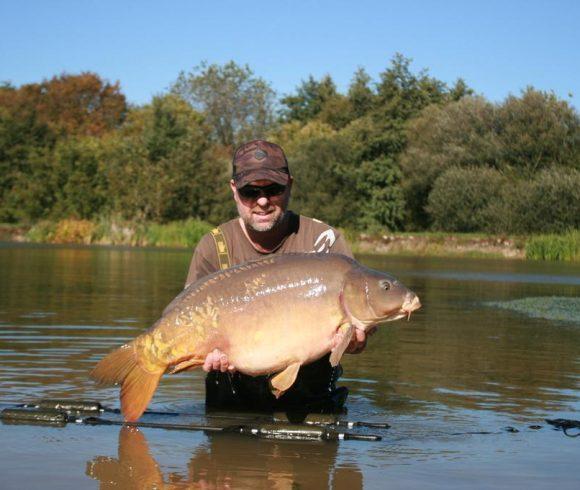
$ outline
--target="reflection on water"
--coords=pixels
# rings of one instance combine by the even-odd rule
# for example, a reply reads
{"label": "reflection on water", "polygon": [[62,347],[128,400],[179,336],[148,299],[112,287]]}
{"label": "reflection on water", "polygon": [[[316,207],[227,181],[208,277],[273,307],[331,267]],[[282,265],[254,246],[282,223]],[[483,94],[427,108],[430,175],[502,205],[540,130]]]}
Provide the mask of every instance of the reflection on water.
{"label": "reflection on water", "polygon": [[355,466],[335,467],[337,444],[314,443],[305,444],[288,441],[264,441],[237,437],[229,435],[213,435],[195,449],[185,468],[164,471],[154,457],[144,434],[139,429],[124,427],[119,432],[118,457],[97,456],[86,465],[86,474],[100,483],[100,489],[125,488],[156,488],[160,489],[191,488],[215,489],[226,488],[269,488],[273,489],[314,488],[356,489],[362,487],[362,475]]}
{"label": "reflection on water", "polygon": [[[577,478],[565,463],[577,460],[578,446],[546,427],[539,431],[525,430],[527,426],[555,416],[580,419],[580,326],[572,311],[569,322],[529,316],[489,304],[555,297],[578,301],[580,289],[580,265],[516,261],[437,259],[365,256],[360,259],[369,266],[393,273],[420,296],[423,306],[408,322],[399,321],[380,328],[363,355],[343,357],[345,374],[342,381],[350,390],[348,419],[387,422],[392,425],[381,443],[279,443],[238,438],[166,434],[162,431],[147,432],[149,446],[140,432],[121,431],[117,454],[115,429],[72,427],[59,429],[0,427],[0,437],[8,442],[0,452],[3,488],[22,488],[23,474],[30,478],[50,472],[53,466],[60,470],[47,486],[65,488],[97,482],[105,489],[116,471],[127,488],[142,478],[153,486],[189,484],[219,489],[233,481],[281,489],[299,483],[305,487],[352,481],[349,486],[377,486],[388,478],[396,487],[434,482],[418,469],[427,467],[449,485],[449,469],[456,468],[463,476],[461,483],[494,482],[480,472],[482,458],[510,482],[509,473],[516,468],[535,483],[557,480],[563,486]],[[88,372],[104,354],[149,327],[182,286],[190,256],[186,251],[0,245],[0,403],[6,405],[44,398],[95,398],[110,406],[118,406],[117,389],[98,389],[88,378]],[[150,409],[203,414],[203,375],[199,371],[163,378]],[[522,432],[484,437],[452,435],[479,430],[495,432],[506,426],[519,426]]]}

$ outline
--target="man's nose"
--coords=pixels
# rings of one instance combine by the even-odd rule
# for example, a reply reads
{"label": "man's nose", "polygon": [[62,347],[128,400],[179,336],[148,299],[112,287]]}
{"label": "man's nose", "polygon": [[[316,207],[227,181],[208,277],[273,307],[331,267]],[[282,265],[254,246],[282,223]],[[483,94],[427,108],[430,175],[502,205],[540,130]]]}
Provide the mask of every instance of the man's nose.
{"label": "man's nose", "polygon": [[266,196],[262,195],[258,198],[257,203],[258,205],[262,207],[264,207],[268,205],[268,199]]}

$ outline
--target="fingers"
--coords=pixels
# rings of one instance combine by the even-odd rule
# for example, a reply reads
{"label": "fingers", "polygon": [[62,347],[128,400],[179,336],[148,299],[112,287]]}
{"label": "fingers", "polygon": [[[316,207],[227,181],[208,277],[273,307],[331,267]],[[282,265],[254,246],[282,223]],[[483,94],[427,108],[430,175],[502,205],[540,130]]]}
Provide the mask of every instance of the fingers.
{"label": "fingers", "polygon": [[207,355],[203,365],[202,368],[205,372],[210,372],[213,368],[213,362],[215,351],[216,350],[214,350]]}
{"label": "fingers", "polygon": [[366,332],[357,328],[355,328],[354,336],[355,336],[358,343],[365,343],[366,345]]}
{"label": "fingers", "polygon": [[367,341],[367,334],[363,330],[356,328],[353,333],[353,335],[348,347],[347,346],[346,352],[352,354],[358,354],[364,351]]}
{"label": "fingers", "polygon": [[228,371],[233,373],[236,370],[234,366],[230,364],[227,355],[222,352],[216,348],[211,352],[207,355],[202,368],[205,372],[209,372],[213,370],[217,371],[224,372]]}
{"label": "fingers", "polygon": [[219,370],[222,372],[226,372],[228,368],[229,364],[229,363],[228,359],[226,355],[222,353],[219,358]]}

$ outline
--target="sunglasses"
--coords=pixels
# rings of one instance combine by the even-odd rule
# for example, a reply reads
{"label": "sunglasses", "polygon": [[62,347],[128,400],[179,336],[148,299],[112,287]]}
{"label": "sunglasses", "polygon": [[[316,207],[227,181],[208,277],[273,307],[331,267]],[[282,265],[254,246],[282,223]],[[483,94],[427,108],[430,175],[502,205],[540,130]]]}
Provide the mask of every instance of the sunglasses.
{"label": "sunglasses", "polygon": [[256,200],[263,196],[269,198],[282,195],[286,191],[286,186],[277,183],[273,183],[265,186],[259,186],[247,185],[237,190],[242,199],[251,200]]}

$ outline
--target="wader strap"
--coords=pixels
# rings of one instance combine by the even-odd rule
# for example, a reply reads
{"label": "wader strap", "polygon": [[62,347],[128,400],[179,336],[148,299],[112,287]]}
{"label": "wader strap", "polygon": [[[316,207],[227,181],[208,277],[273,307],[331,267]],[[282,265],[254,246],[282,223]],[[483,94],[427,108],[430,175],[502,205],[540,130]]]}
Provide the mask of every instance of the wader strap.
{"label": "wader strap", "polygon": [[226,269],[231,266],[230,259],[226,242],[222,230],[218,227],[211,230],[211,234],[214,240],[216,248],[220,270]]}

